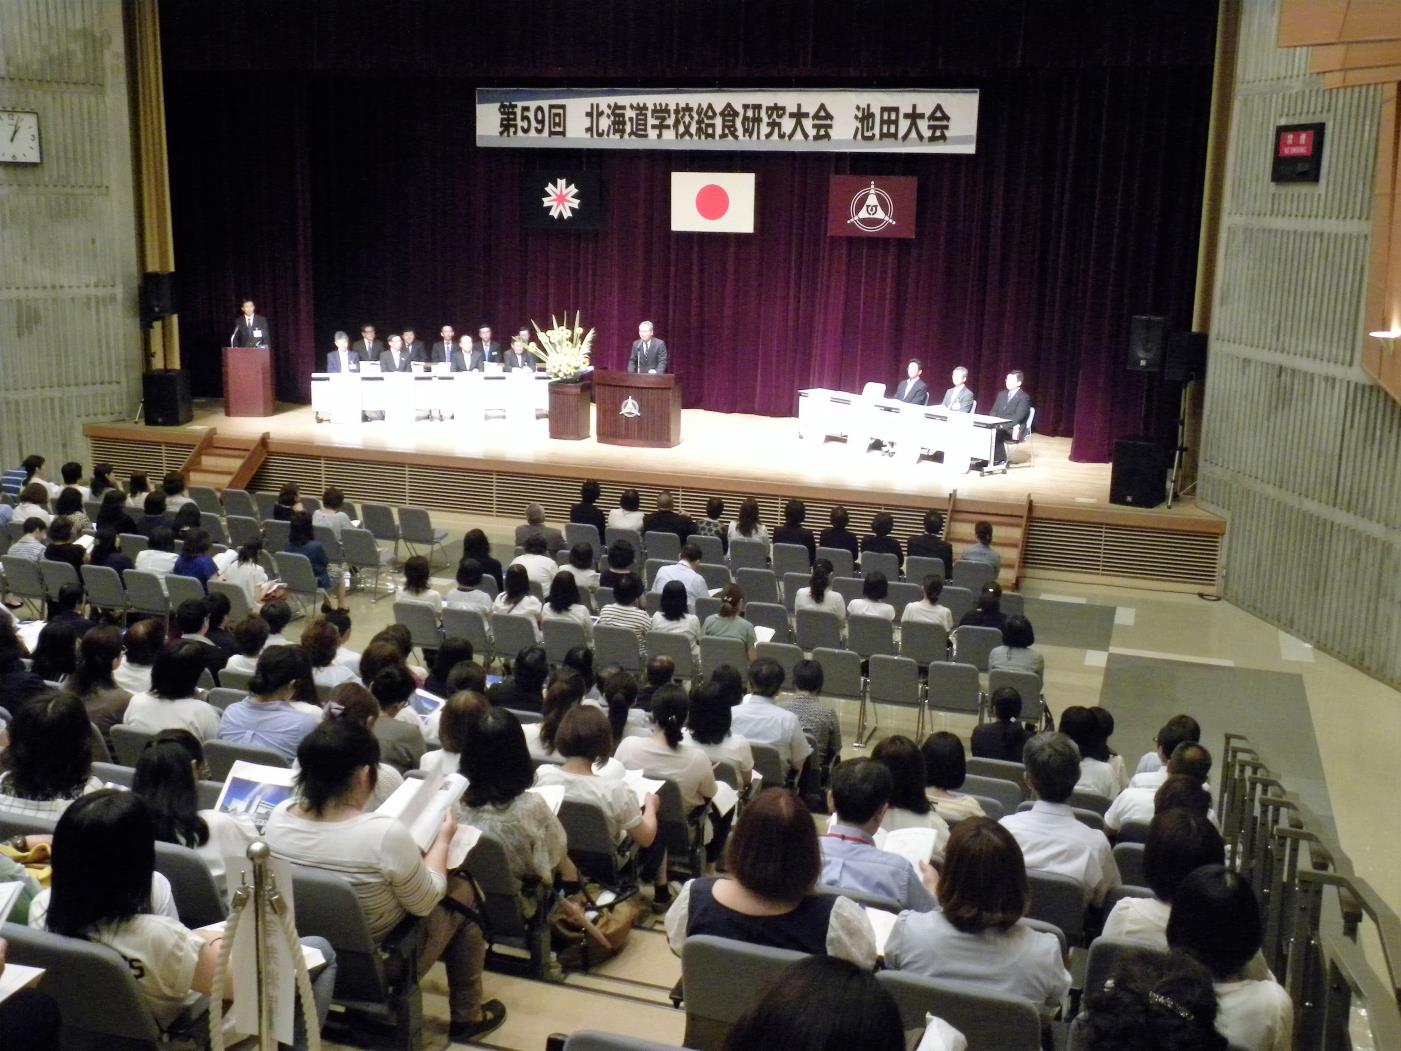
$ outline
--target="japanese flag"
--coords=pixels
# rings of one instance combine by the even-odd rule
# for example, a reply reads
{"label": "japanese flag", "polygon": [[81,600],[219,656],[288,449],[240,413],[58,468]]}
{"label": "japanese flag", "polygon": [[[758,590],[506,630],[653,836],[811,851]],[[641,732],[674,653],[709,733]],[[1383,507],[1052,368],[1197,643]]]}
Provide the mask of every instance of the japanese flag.
{"label": "japanese flag", "polygon": [[678,231],[752,233],[754,229],[754,173],[714,172],[673,172],[671,176],[671,230]]}

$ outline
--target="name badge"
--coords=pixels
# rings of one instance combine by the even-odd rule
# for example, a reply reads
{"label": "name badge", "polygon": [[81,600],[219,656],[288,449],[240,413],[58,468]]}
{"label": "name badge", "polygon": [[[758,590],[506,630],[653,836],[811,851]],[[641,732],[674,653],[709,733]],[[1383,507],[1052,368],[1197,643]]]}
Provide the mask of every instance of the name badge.
{"label": "name badge", "polygon": [[259,328],[254,328],[252,331],[254,338],[262,338],[264,332]]}

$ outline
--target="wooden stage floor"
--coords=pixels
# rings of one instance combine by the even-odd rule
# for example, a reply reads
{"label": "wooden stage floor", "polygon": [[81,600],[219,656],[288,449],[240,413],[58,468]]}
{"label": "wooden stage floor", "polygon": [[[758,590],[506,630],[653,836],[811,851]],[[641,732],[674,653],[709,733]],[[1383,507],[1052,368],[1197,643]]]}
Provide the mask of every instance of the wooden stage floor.
{"label": "wooden stage floor", "polygon": [[[513,463],[527,470],[533,465],[548,470],[576,467],[581,478],[591,471],[633,475],[652,484],[697,487],[707,482],[751,485],[757,496],[778,481],[785,491],[807,490],[817,494],[907,495],[940,500],[956,489],[959,499],[1022,502],[1029,494],[1036,503],[1109,509],[1110,465],[1070,462],[1070,438],[1035,436],[1032,465],[1020,466],[1028,454],[1023,447],[1014,451],[1014,466],[1005,474],[959,474],[926,457],[916,464],[890,458],[875,450],[859,454],[837,439],[818,444],[798,439],[796,418],[721,413],[691,408],[683,412],[681,444],[671,449],[638,449],[600,444],[595,440],[565,441],[548,438],[548,421],[542,417],[526,428],[493,419],[475,427],[424,419],[407,428],[372,422],[349,426],[315,422],[310,406],[281,405],[274,417],[233,419],[223,414],[221,401],[197,401],[191,429],[215,427],[220,433],[253,436],[267,432],[274,447],[314,447],[318,455],[373,459],[453,458]],[[1155,511],[1185,517],[1206,516],[1188,499]]]}

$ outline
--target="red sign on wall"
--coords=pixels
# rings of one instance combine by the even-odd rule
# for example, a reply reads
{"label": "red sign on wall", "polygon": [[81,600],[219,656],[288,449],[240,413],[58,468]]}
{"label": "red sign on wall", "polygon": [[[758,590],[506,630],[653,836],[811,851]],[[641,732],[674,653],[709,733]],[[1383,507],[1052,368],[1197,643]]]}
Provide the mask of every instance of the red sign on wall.
{"label": "red sign on wall", "polygon": [[1277,148],[1277,156],[1283,158],[1307,158],[1313,155],[1314,150],[1315,132],[1311,129],[1303,130],[1281,131],[1278,137]]}
{"label": "red sign on wall", "polygon": [[1279,125],[1274,129],[1275,139],[1271,178],[1274,183],[1319,183],[1321,176],[1324,144],[1325,124],[1321,122],[1303,124]]}

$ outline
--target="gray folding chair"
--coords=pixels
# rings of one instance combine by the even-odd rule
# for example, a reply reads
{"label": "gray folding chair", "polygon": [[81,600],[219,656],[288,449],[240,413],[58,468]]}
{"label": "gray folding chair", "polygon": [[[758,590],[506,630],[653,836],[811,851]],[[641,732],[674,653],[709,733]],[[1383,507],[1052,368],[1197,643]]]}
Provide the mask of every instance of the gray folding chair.
{"label": "gray folding chair", "polygon": [[223,519],[217,514],[206,511],[201,511],[201,527],[210,534],[211,540],[217,545],[230,546],[230,539],[226,530]]}
{"label": "gray folding chair", "polygon": [[1112,800],[1095,792],[1077,789],[1072,791],[1072,793],[1068,802],[1074,808],[1091,811],[1102,817],[1106,814]]}
{"label": "gray folding chair", "polygon": [[321,600],[325,593],[318,583],[309,559],[301,554],[289,552],[279,552],[274,556],[277,569],[277,575],[284,583],[288,592],[300,606],[302,614],[315,614]]}
{"label": "gray folding chair", "polygon": [[948,634],[941,625],[927,621],[906,621],[901,624],[900,654],[914,660],[923,668],[927,668],[931,663],[948,659]]}
{"label": "gray folding chair", "polygon": [[789,618],[786,609],[780,604],[763,601],[748,601],[745,608],[745,617],[757,627],[762,626],[773,630],[772,642],[781,643],[788,643],[792,636]]}
{"label": "gray folding chair", "polygon": [[915,661],[905,657],[882,654],[872,655],[869,661],[868,696],[872,707],[881,704],[914,710],[916,719],[915,740],[923,739],[925,711],[919,677],[919,668]]}
{"label": "gray folding chair", "polygon": [[1148,823],[1135,821],[1123,823],[1115,840],[1119,843],[1145,843],[1149,827]]}
{"label": "gray folding chair", "polygon": [[89,603],[96,608],[121,615],[125,613],[128,606],[126,592],[120,574],[115,570],[105,566],[83,565],[81,573],[82,579]]}
{"label": "gray folding chair", "polygon": [[580,1030],[568,1036],[563,1045],[563,1051],[685,1051],[676,1045],[663,1044],[639,1038],[617,1035],[594,1030]]}
{"label": "gray folding chair", "polygon": [[670,657],[676,668],[675,674],[678,679],[693,681],[699,677],[699,666],[695,660],[690,639],[682,635],[654,630],[649,632],[645,640],[645,646],[648,657]]}
{"label": "gray folding chair", "polygon": [[313,525],[313,534],[315,539],[320,542],[327,555],[329,562],[336,564],[343,563],[344,559],[341,541],[334,529],[325,525]]}
{"label": "gray folding chair", "polygon": [[484,615],[480,611],[449,607],[444,607],[442,618],[442,630],[444,638],[464,638],[473,646],[473,651],[480,663],[486,665],[492,652],[492,644]]}
{"label": "gray folding chair", "polygon": [[110,731],[110,738],[117,763],[123,766],[134,767],[149,742],[156,736],[152,733],[134,729],[123,724],[115,724]]}
{"label": "gray folding chair", "polygon": [[230,546],[240,547],[253,540],[262,538],[261,528],[257,519],[250,517],[230,514],[226,519],[227,535]]}
{"label": "gray folding chair", "polygon": [[[392,509],[386,505],[366,502],[362,509],[362,527],[373,535],[376,541],[393,543],[393,559],[397,561],[400,536],[399,526],[394,517]],[[341,542],[345,543],[344,529]]]}
{"label": "gray folding chair", "polygon": [[265,491],[256,491],[252,493],[260,520],[268,520],[273,518],[277,500],[277,493]]}
{"label": "gray folding chair", "polygon": [[1030,887],[1029,916],[1052,924],[1063,932],[1070,946],[1084,946],[1085,893],[1080,883],[1068,876],[1039,870],[1028,870],[1027,874]]}
{"label": "gray folding chair", "polygon": [[862,551],[860,563],[862,575],[868,576],[875,572],[882,572],[888,581],[896,581],[900,579],[900,562],[896,555],[884,552]]}
{"label": "gray folding chair", "polygon": [[736,571],[745,568],[767,569],[769,565],[769,545],[761,540],[736,536],[729,544],[729,560],[731,568]]}
{"label": "gray folding chair", "polygon": [[605,547],[611,547],[617,540],[625,540],[633,547],[635,562],[639,563],[647,557],[647,550],[641,534],[638,530],[605,527]]}
{"label": "gray folding chair", "polygon": [[[1107,835],[1103,817],[1095,811],[1071,805],[1072,815],[1081,823],[1088,827]],[[1035,801],[1029,799],[1022,802],[1017,808],[1018,813],[1032,810]]]}
{"label": "gray folding chair", "polygon": [[930,575],[942,580],[945,576],[943,559],[935,557],[909,555],[906,559],[904,570],[906,580],[922,587],[924,580]]}
{"label": "gray folding chair", "polygon": [[796,643],[807,652],[820,648],[841,649],[843,645],[842,634],[842,622],[837,614],[825,610],[811,609],[805,609],[796,611]]}
{"label": "gray folding chair", "polygon": [[601,538],[597,529],[594,525],[585,523],[566,523],[564,527],[564,534],[567,546],[572,547],[580,543],[588,543],[594,552],[596,562],[602,556],[604,549]]}
{"label": "gray folding chair", "polygon": [[863,680],[860,656],[852,651],[839,648],[816,647],[812,651],[812,657],[823,669],[823,695],[859,701],[864,698]]}
{"label": "gray folding chair", "polygon": [[427,652],[436,650],[441,646],[443,635],[434,610],[428,606],[418,603],[396,601],[393,605],[394,619],[395,623],[409,628],[413,647],[418,647],[427,662]]}
{"label": "gray folding chair", "polygon": [[412,553],[417,554],[419,546],[426,547],[430,564],[434,564],[434,551],[442,553],[442,547],[448,536],[447,530],[434,528],[429,513],[422,508],[400,507],[398,514],[400,536]]}
{"label": "gray folding chair", "polygon": [[878,654],[894,655],[897,651],[895,646],[892,623],[884,618],[872,615],[854,614],[848,617],[848,647],[865,658]]}
{"label": "gray folding chair", "polygon": [[749,660],[745,644],[737,639],[708,636],[703,636],[700,643],[701,655],[701,674],[708,678],[717,667],[727,664],[742,671],[748,667]]}
{"label": "gray folding chair", "polygon": [[809,586],[810,574],[806,572],[787,572],[782,575],[781,580],[784,606],[791,616],[795,611],[795,601],[797,592],[801,589]]}
{"label": "gray folding chair", "polygon": [[588,640],[582,625],[572,620],[547,619],[542,622],[543,639],[548,659],[551,665],[558,665],[563,663],[565,657],[572,648],[588,646]]}
{"label": "gray folding chair", "polygon": [[896,914],[904,910],[903,906],[893,899],[867,893],[852,888],[820,883],[814,889],[815,893],[832,897],[845,897],[864,907]]}
{"label": "gray folding chair", "polygon": [[192,848],[165,842],[156,842],[155,847],[155,870],[165,876],[170,883],[173,900],[182,923],[192,929],[227,919],[227,909],[224,898],[204,858]]}
{"label": "gray folding chair", "polygon": [[47,593],[38,563],[21,557],[7,555],[0,559],[9,591],[16,597],[22,600],[33,609],[36,618],[42,618]]}
{"label": "gray folding chair", "polygon": [[1147,880],[1144,868],[1144,843],[1117,843],[1113,849],[1113,856],[1124,884],[1136,886],[1147,886]]}
{"label": "gray folding chair", "polygon": [[521,651],[539,644],[536,632],[537,622],[533,617],[519,614],[492,613],[492,631],[495,653],[505,661],[512,662]]}
{"label": "gray folding chair", "polygon": [[82,587],[78,571],[71,563],[40,558],[37,564],[46,594],[50,601],[57,601],[60,589],[64,586],[70,584]]}
{"label": "gray folding chair", "polygon": [[222,496],[223,511],[226,516],[240,516],[256,520],[261,517],[256,503],[247,491],[239,489],[224,489]]}
{"label": "gray folding chair", "polygon": [[632,630],[616,626],[596,624],[594,628],[594,651],[595,667],[599,669],[615,664],[626,671],[636,672],[642,669],[641,649],[638,637]]}
{"label": "gray folding chair", "polygon": [[636,849],[631,839],[627,838],[621,843],[614,840],[601,807],[594,803],[567,799],[561,805],[558,815],[561,824],[565,829],[569,856],[582,871],[607,887],[614,889],[634,883]]}
{"label": "gray folding chair", "polygon": [[795,665],[804,659],[804,651],[792,643],[772,642],[759,642],[756,648],[756,658],[767,658],[775,660],[784,670],[785,675],[784,683],[791,688],[793,683]]}
{"label": "gray folding chair", "polygon": [[596,608],[601,611],[603,607],[614,602],[614,589],[600,585],[595,592],[594,596]]}
{"label": "gray folding chair", "polygon": [[1025,769],[1023,763],[973,756],[969,755],[966,760],[966,770],[970,774],[1010,781],[1020,786],[1025,785]]}
{"label": "gray folding chair", "polygon": [[957,625],[964,615],[973,610],[975,602],[975,597],[974,593],[965,588],[946,584],[941,593],[940,604],[949,609],[952,616],[953,623]]}
{"label": "gray folding chair", "polygon": [[138,554],[148,549],[150,540],[142,533],[121,533],[120,538],[120,547],[123,553],[134,560]]}
{"label": "gray folding chair", "polygon": [[204,513],[220,516],[224,515],[224,508],[218,494],[212,487],[191,485],[187,487],[186,493],[196,504],[204,515]]}
{"label": "gray folding chair", "polygon": [[981,719],[982,711],[982,696],[977,668],[972,665],[951,661],[935,661],[928,666],[927,683],[927,703],[930,711],[971,715]]}
{"label": "gray folding chair", "polygon": [[888,586],[887,601],[895,608],[895,620],[899,624],[907,605],[921,601],[923,597],[923,590],[920,584],[897,581],[891,581]]}
{"label": "gray folding chair", "polygon": [[206,593],[204,586],[195,578],[172,573],[165,576],[164,581],[169,602],[169,608],[173,613],[184,602],[192,600],[203,602]]}
{"label": "gray folding chair", "polygon": [[674,562],[679,559],[681,548],[680,539],[676,533],[654,530],[645,532],[643,539],[648,558]]}
{"label": "gray folding chair", "polygon": [[974,774],[967,774],[960,791],[994,800],[1000,805],[1004,813],[1014,813],[1025,798],[1026,793],[1023,787],[1011,781]]}
{"label": "gray folding chair", "polygon": [[290,541],[290,521],[267,518],[261,521],[261,526],[266,550],[274,554],[284,552]]}
{"label": "gray folding chair", "polygon": [[129,609],[134,612],[158,616],[166,616],[169,612],[169,601],[164,588],[162,575],[132,569],[123,574]]}
{"label": "gray folding chair", "polygon": [[[477,909],[492,951],[502,945],[525,951],[529,961],[529,976],[542,980],[550,969],[551,925],[549,921],[549,886],[535,879],[527,883],[514,873],[502,841],[492,832],[485,830],[468,855],[465,865],[479,894]],[[502,957],[501,962],[519,964],[518,957]]]}
{"label": "gray folding chair", "polygon": [[702,562],[720,564],[725,560],[724,545],[719,537],[697,534],[693,534],[687,538],[687,543],[697,546],[702,551]]}
{"label": "gray folding chair", "polygon": [[694,613],[703,626],[709,617],[719,613],[721,605],[719,598],[705,597],[696,599]]}
{"label": "gray folding chair", "polygon": [[848,576],[833,576],[830,583],[830,588],[842,597],[843,602],[848,605],[855,599],[863,597],[863,581],[860,577]]}
{"label": "gray folding chair", "polygon": [[668,868],[675,866],[695,878],[704,875],[704,828],[700,814],[693,819],[686,811],[677,782],[655,771],[644,770],[644,776],[664,782],[655,792],[658,798],[657,819],[657,834],[666,846]]}
{"label": "gray folding chair", "polygon": [[241,586],[230,582],[217,580],[210,580],[207,585],[209,594],[222,594],[229,600],[230,610],[226,623],[234,624],[248,616],[251,612],[251,608],[245,592]]}
{"label": "gray folding chair", "polygon": [[729,567],[723,564],[704,562],[699,565],[698,570],[705,582],[707,588],[711,590],[724,587],[732,581]]}
{"label": "gray folding chair", "polygon": [[816,559],[827,559],[833,566],[833,576],[855,576],[855,561],[851,552],[844,548],[823,547],[819,546],[816,551]]}
{"label": "gray folding chair", "polygon": [[922,1028],[926,1023],[926,1016],[931,1014],[957,1029],[968,1040],[968,1051],[1040,1051],[1042,1025],[1036,1006],[1025,1000],[990,992],[982,985],[966,982],[934,980],[908,971],[878,971],[876,979],[895,998],[905,1029]]}
{"label": "gray folding chair", "polygon": [[1000,601],[1000,607],[1003,613],[1009,616],[1025,614],[1025,602],[1023,593],[1013,591],[1003,591]]}
{"label": "gray folding chair", "polygon": [[773,572],[780,577],[788,573],[810,574],[811,564],[806,546],[799,544],[775,544],[772,550]]}
{"label": "gray folding chair", "polygon": [[660,558],[649,558],[644,562],[643,577],[644,585],[650,587],[658,572],[675,561],[674,559],[668,561]]}
{"label": "gray folding chair", "polygon": [[970,590],[976,596],[984,586],[996,579],[997,569],[988,562],[959,559],[953,563],[953,584]]}
{"label": "gray folding chair", "polygon": [[381,591],[379,587],[381,574],[390,562],[390,556],[381,550],[374,534],[366,529],[344,528],[341,537],[343,564],[363,575],[367,573],[372,575],[370,587],[374,595],[372,602],[376,602],[393,591]]}
{"label": "gray folding chair", "polygon": [[703,935],[686,938],[682,951],[682,969],[686,1017],[685,1047],[702,1051],[716,1051],[723,1046],[731,1028],[758,998],[778,980],[789,965],[803,958],[803,953]]}
{"label": "gray folding chair", "polygon": [[134,779],[135,768],[104,761],[94,761],[91,765],[91,774],[106,784],[130,788]]}
{"label": "gray folding chair", "polygon": [[761,602],[775,604],[780,604],[777,579],[772,570],[764,568],[739,567],[735,571],[736,582],[744,593],[747,603]]}
{"label": "gray folding chair", "polygon": [[959,662],[973,665],[980,671],[988,671],[988,658],[992,650],[1002,644],[1002,632],[995,628],[966,625],[955,628],[952,634],[954,657]]}
{"label": "gray folding chair", "polygon": [[1138,885],[1123,884],[1109,889],[1106,893],[1103,909],[1105,916],[1109,915],[1120,900],[1127,898],[1151,898],[1155,896],[1149,887]]}
{"label": "gray folding chair", "polygon": [[[247,686],[248,675],[244,672],[241,676],[244,684],[240,687],[226,686],[216,687],[208,691],[205,698],[208,703],[223,712],[230,706],[248,697],[249,693]],[[221,672],[221,682],[225,677],[225,673]]]}
{"label": "gray folding chair", "polygon": [[212,739],[204,743],[206,763],[211,779],[222,782],[226,780],[234,762],[241,760],[253,763],[278,767],[290,767],[291,763],[280,753],[269,749],[248,745],[237,744],[220,739]]}

